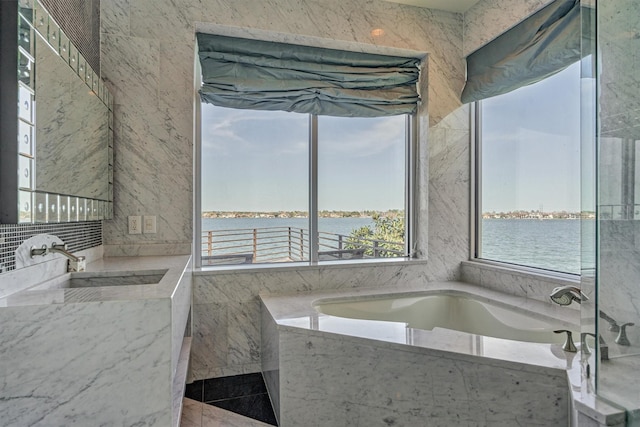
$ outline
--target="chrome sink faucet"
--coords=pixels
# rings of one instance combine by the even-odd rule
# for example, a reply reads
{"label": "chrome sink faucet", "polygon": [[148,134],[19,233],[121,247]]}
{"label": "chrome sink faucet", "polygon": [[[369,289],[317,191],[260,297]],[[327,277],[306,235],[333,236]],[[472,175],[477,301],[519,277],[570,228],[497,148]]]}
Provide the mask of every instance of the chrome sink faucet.
{"label": "chrome sink faucet", "polygon": [[76,262],[84,261],[85,260],[85,256],[78,256],[74,255],[70,252],[67,249],[67,245],[65,244],[59,244],[53,243],[51,247],[49,248],[49,252],[55,253],[59,253],[65,256],[70,260]]}
{"label": "chrome sink faucet", "polygon": [[52,243],[51,248],[44,245],[40,248],[32,248],[30,252],[31,258],[38,256],[45,256],[50,253],[58,253],[64,255],[68,260],[68,271],[84,271],[85,267],[85,256],[77,256],[68,251],[66,244],[62,244]]}

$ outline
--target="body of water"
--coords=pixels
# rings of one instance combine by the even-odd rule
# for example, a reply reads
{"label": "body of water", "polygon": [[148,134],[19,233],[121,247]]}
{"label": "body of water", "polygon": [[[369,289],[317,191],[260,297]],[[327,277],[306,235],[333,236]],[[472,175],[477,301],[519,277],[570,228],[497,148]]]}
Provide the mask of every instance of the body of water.
{"label": "body of water", "polygon": [[[593,264],[595,229],[595,220],[523,219],[482,219],[482,236],[480,248],[480,257],[484,259],[506,262],[574,274],[579,274],[583,260],[587,267]],[[586,241],[583,249],[581,237],[581,227],[584,227]]]}
{"label": "body of water", "polygon": [[[536,219],[482,219],[482,236],[480,248],[480,258],[575,274],[580,274],[581,262],[588,266],[593,260],[593,251],[584,251],[581,246],[581,223],[585,230],[585,234],[591,241],[585,243],[584,248],[593,248],[593,239],[595,235],[595,221]],[[263,228],[272,227],[291,227],[308,230],[308,220],[304,218],[202,218],[202,231]],[[369,218],[319,218],[319,228],[321,232],[328,232],[347,236],[354,230],[364,226],[373,226],[373,220]]]}
{"label": "body of water", "polygon": [[[293,227],[297,228],[308,229],[308,218],[202,218],[202,231],[214,230],[244,229],[251,228],[280,227]],[[373,226],[374,222],[371,218],[319,218],[318,221],[319,230],[323,232],[329,232],[338,234],[349,235],[351,231],[367,225]]]}

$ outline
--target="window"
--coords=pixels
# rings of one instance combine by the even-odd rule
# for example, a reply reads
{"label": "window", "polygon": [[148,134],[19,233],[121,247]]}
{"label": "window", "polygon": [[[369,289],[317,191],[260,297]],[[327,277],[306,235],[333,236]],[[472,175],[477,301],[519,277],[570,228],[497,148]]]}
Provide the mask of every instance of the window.
{"label": "window", "polygon": [[283,112],[233,109],[201,103],[200,192],[201,216],[201,262],[203,266],[212,265],[349,260],[382,257],[404,257],[406,253],[406,190],[410,184],[406,157],[410,155],[407,127],[412,122],[405,116],[370,118],[342,118]]}
{"label": "window", "polygon": [[581,202],[580,181],[580,64],[576,63],[549,78],[506,94],[487,99],[478,103],[477,162],[477,215],[476,258],[576,274],[580,274],[580,218],[589,218],[592,213],[580,211]]}

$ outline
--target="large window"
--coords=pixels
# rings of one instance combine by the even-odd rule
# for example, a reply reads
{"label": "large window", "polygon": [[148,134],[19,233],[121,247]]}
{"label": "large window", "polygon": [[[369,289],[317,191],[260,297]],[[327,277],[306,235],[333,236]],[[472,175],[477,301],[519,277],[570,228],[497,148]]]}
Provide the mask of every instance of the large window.
{"label": "large window", "polygon": [[405,116],[370,118],[341,118],[272,111],[230,109],[201,103],[200,199],[201,207],[201,258],[203,266],[211,265],[348,260],[386,257],[402,257],[406,255],[406,197],[409,172],[406,167],[409,148],[407,127],[411,121]]}
{"label": "large window", "polygon": [[580,211],[581,202],[580,183],[580,69],[578,63],[538,83],[479,102],[478,163],[478,198],[476,258],[576,274],[580,273],[580,218],[588,219],[592,213]]}

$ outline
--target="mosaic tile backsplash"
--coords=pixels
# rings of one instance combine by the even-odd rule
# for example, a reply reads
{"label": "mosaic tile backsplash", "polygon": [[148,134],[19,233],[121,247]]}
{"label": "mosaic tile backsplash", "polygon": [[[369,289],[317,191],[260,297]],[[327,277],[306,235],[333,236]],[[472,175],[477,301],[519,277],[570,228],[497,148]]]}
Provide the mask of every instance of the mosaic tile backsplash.
{"label": "mosaic tile backsplash", "polygon": [[72,252],[91,248],[102,245],[102,221],[90,221],[88,222],[62,223],[56,224],[28,224],[18,225],[14,224],[0,225],[0,273],[15,270],[15,251],[22,242],[33,236],[44,233],[58,236],[64,242],[68,245],[68,249]]}

